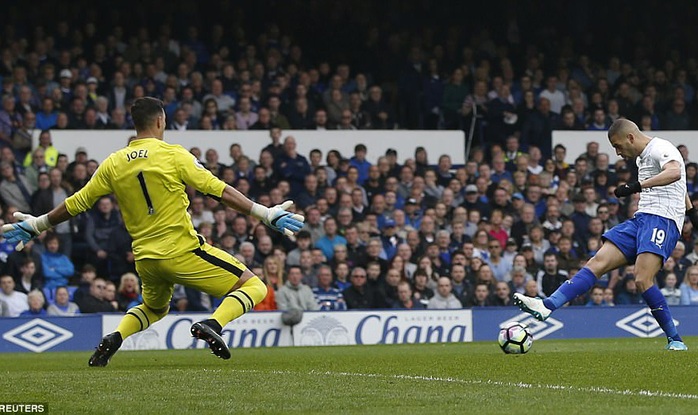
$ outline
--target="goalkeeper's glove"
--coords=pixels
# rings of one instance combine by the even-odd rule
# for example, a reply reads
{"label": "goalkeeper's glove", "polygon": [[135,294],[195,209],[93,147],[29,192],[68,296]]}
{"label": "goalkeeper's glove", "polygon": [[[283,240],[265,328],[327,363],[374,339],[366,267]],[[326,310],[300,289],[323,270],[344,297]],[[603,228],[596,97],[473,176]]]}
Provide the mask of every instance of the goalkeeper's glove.
{"label": "goalkeeper's glove", "polygon": [[250,213],[253,216],[261,220],[266,225],[271,228],[288,236],[292,236],[302,228],[305,220],[304,216],[287,211],[287,209],[294,203],[291,201],[287,201],[279,205],[269,208],[259,204],[254,203]]}
{"label": "goalkeeper's glove", "polygon": [[43,232],[51,227],[47,214],[37,217],[19,212],[15,212],[14,217],[20,222],[3,225],[1,229],[4,237],[8,242],[13,244],[16,243],[15,249],[19,251],[23,249],[25,244]]}
{"label": "goalkeeper's glove", "polygon": [[618,186],[614,191],[615,196],[620,198],[621,197],[625,197],[635,193],[639,193],[643,190],[639,181],[635,181]]}
{"label": "goalkeeper's glove", "polygon": [[698,229],[698,209],[695,207],[693,207],[685,212],[693,226],[694,231]]}

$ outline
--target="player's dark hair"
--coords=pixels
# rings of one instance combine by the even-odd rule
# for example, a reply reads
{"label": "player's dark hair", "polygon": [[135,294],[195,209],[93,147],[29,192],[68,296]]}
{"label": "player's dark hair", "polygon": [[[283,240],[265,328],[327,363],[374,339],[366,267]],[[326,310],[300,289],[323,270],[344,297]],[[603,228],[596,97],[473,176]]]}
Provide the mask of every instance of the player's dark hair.
{"label": "player's dark hair", "polygon": [[616,135],[621,133],[627,129],[631,121],[623,118],[619,118],[613,122],[613,123],[609,128],[607,135],[609,139],[610,139]]}
{"label": "player's dark hair", "polygon": [[137,131],[148,129],[152,125],[156,118],[163,114],[163,104],[161,100],[151,97],[143,97],[135,100],[131,108],[131,114],[135,128]]}

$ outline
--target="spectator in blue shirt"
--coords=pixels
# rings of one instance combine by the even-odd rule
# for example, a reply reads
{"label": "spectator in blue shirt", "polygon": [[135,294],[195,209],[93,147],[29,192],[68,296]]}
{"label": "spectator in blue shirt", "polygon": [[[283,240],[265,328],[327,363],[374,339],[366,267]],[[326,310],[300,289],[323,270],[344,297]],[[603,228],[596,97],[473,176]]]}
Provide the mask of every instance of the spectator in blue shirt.
{"label": "spectator in blue shirt", "polygon": [[317,199],[321,196],[320,192],[318,190],[318,180],[316,174],[310,173],[305,177],[304,182],[304,188],[295,199],[296,205],[301,209],[305,209],[308,207],[317,203]]}
{"label": "spectator in blue shirt", "polygon": [[274,170],[280,179],[287,180],[291,186],[289,197],[294,197],[300,193],[304,186],[305,177],[311,173],[311,168],[306,158],[296,152],[296,141],[294,137],[288,136],[284,141],[284,147],[283,154],[274,162]]}
{"label": "spectator in blue shirt", "polygon": [[36,113],[36,119],[35,128],[42,130],[47,130],[53,127],[57,124],[58,113],[55,109],[54,101],[49,97],[45,97],[42,102],[42,110]]}
{"label": "spectator in blue shirt", "polygon": [[397,251],[397,246],[405,241],[396,234],[396,222],[392,219],[386,219],[381,228],[381,234],[380,238],[382,243],[382,247],[384,255],[384,259],[391,260],[395,255]]}
{"label": "spectator in blue shirt", "polygon": [[368,175],[369,169],[372,164],[365,159],[367,151],[366,145],[362,144],[357,144],[354,149],[354,156],[350,160],[350,165],[356,167],[359,173],[358,183],[362,184],[368,179]]}
{"label": "spectator in blue shirt", "polygon": [[626,274],[622,284],[623,284],[618,294],[617,293],[615,304],[619,305],[638,304],[644,304],[645,302],[642,297],[641,293],[638,291],[634,276],[633,274]]}
{"label": "spectator in blue shirt", "polygon": [[64,286],[68,285],[68,279],[75,273],[74,265],[68,257],[59,252],[60,244],[57,234],[50,234],[45,237],[44,243],[46,247],[46,251],[41,256],[45,281],[44,288],[54,289],[60,286]]}
{"label": "spectator in blue shirt", "polygon": [[410,198],[405,201],[404,207],[405,219],[405,224],[414,228],[417,229],[420,227],[422,219],[422,213],[421,208],[417,202],[414,198]]}
{"label": "spectator in blue shirt", "polygon": [[589,297],[589,301],[586,303],[586,307],[593,307],[604,306],[606,305],[603,300],[603,291],[604,291],[603,287],[597,285],[592,288],[591,293]]}
{"label": "spectator in blue shirt", "polygon": [[312,289],[314,295],[322,311],[341,310],[346,310],[346,304],[341,291],[333,285],[333,278],[331,268],[326,265],[322,265],[317,269],[318,286]]}
{"label": "spectator in blue shirt", "polygon": [[325,235],[315,242],[315,247],[320,249],[329,262],[334,257],[334,245],[346,245],[347,242],[345,238],[337,233],[338,228],[336,221],[333,217],[328,217],[323,224]]}
{"label": "spectator in blue shirt", "polygon": [[580,194],[578,194],[573,197],[574,212],[568,217],[574,222],[575,232],[575,237],[581,239],[586,239],[588,236],[589,223],[591,220],[591,216],[587,214],[585,208],[586,206],[584,196]]}
{"label": "spectator in blue shirt", "polygon": [[542,188],[538,185],[529,185],[526,191],[526,199],[528,203],[534,205],[535,209],[536,217],[540,218],[544,215],[547,207],[546,201],[542,196]]}
{"label": "spectator in blue shirt", "polygon": [[504,154],[500,154],[495,156],[492,162],[493,167],[493,171],[490,177],[493,183],[498,183],[502,180],[505,179],[512,183],[514,182],[512,174],[506,168],[506,159]]}
{"label": "spectator in blue shirt", "polygon": [[686,277],[681,286],[681,299],[680,301],[681,305],[698,305],[698,267],[692,266],[687,270]]}

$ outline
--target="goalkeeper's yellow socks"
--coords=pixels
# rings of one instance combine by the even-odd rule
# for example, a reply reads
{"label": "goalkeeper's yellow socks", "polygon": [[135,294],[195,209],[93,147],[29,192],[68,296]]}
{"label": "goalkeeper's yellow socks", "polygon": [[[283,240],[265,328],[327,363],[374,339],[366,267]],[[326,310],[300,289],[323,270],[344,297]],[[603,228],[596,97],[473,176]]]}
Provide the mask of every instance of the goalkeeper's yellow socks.
{"label": "goalkeeper's yellow socks", "polygon": [[[249,279],[238,289],[228,294],[214,313],[212,318],[221,328],[231,321],[239,317],[250,310],[257,304],[264,299],[267,293],[267,286],[256,276]],[[168,310],[160,314],[155,312],[144,304],[142,304],[128,310],[116,329],[124,339],[131,335],[146,329],[152,324],[158,321],[166,315]],[[219,329],[214,325],[208,324],[215,329]],[[220,329],[215,331],[220,333]]]}
{"label": "goalkeeper's yellow socks", "polygon": [[167,314],[168,310],[167,308],[163,313],[158,314],[144,304],[141,304],[128,310],[126,314],[122,319],[117,327],[116,331],[120,333],[123,339],[131,335],[148,328],[152,324],[158,321]]}
{"label": "goalkeeper's yellow socks", "polygon": [[252,310],[254,306],[263,300],[267,294],[267,287],[258,277],[254,276],[246,281],[241,287],[227,295],[211,317],[222,327],[231,321]]}

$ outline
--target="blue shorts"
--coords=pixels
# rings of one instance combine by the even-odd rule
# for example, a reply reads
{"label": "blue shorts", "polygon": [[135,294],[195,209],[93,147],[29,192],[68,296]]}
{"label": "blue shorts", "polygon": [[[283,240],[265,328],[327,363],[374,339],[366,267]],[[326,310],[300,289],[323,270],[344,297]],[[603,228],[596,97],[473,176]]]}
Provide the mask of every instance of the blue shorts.
{"label": "blue shorts", "polygon": [[634,218],[625,221],[617,225],[602,235],[603,240],[610,241],[620,249],[627,259],[629,264],[634,264],[638,255],[645,252],[650,252],[659,255],[665,262],[675,247],[680,235],[677,226],[673,220],[653,214],[643,213],[637,213]]}

